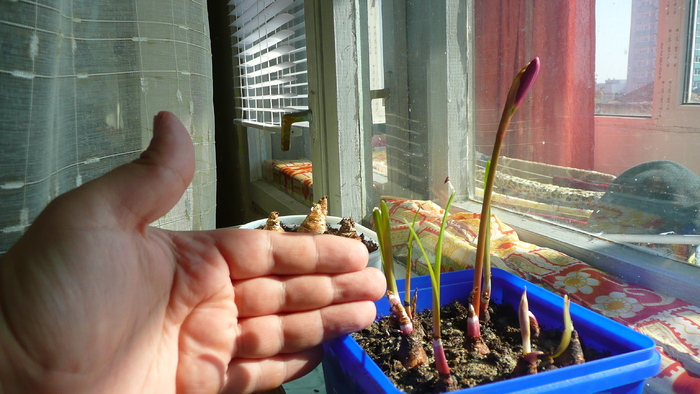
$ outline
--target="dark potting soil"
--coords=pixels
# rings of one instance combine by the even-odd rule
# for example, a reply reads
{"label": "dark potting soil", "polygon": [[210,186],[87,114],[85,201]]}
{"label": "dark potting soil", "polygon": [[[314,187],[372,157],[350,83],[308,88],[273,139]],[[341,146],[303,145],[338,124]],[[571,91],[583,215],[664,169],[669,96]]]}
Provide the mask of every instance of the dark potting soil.
{"label": "dark potting soil", "polygon": [[[367,247],[369,253],[376,251],[379,247],[377,242],[370,238],[366,237],[361,233],[356,233],[360,236],[359,240]],[[299,226],[295,225],[288,225],[280,221],[280,226],[287,232],[296,232]],[[328,234],[340,236],[340,231],[339,227],[327,226],[327,230],[323,234]],[[265,226],[262,225],[257,228],[261,229]]]}
{"label": "dark potting soil", "polygon": [[[490,383],[510,378],[522,349],[520,332],[517,312],[509,304],[497,305],[491,304],[490,311],[491,320],[487,324],[482,323],[482,337],[492,352],[484,356],[468,351],[465,341],[467,309],[460,302],[456,301],[441,308],[442,339],[446,355],[453,379],[459,389]],[[401,339],[401,333],[391,325],[388,316],[376,321],[369,327],[351,335],[355,339],[399,389],[408,393],[435,393],[441,391],[435,387],[438,380],[433,354],[431,333],[432,329],[432,311],[427,309],[419,313],[413,324],[421,324],[424,332],[423,346],[429,358],[429,363],[407,370],[395,356],[398,352]],[[550,353],[558,346],[561,336],[561,330],[543,327],[538,337],[532,339],[532,349]],[[540,360],[538,366],[539,372],[562,367],[560,357],[552,362],[548,359]],[[587,347],[581,339],[584,356],[587,361],[610,356]]]}

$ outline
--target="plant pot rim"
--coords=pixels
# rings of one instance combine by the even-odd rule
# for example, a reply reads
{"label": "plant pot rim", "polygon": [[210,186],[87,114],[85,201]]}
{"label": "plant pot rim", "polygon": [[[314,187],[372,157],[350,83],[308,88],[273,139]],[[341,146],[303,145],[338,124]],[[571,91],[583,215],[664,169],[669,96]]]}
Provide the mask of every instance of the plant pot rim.
{"label": "plant pot rim", "polygon": [[[306,217],[308,215],[287,215],[285,216],[279,216],[280,222],[290,225],[300,225]],[[378,248],[376,251],[369,253],[368,266],[382,270],[381,256]],[[355,228],[357,232],[369,238],[378,243],[376,232],[360,224],[355,223]],[[263,218],[238,226],[242,229],[256,229],[266,223],[267,218]],[[332,216],[328,215],[326,218],[328,224],[333,226],[338,225],[343,218],[336,216]]]}

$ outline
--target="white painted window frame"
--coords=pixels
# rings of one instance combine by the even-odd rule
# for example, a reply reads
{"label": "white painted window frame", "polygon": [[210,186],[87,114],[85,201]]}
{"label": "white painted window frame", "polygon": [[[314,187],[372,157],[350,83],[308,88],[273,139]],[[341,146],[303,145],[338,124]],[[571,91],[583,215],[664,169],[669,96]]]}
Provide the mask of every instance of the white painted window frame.
{"label": "white painted window frame", "polygon": [[[310,126],[315,197],[329,195],[331,214],[365,219],[377,201],[372,201],[371,136],[367,39],[363,36],[366,32],[366,2],[362,0],[305,0],[309,80],[309,103],[314,119]],[[494,207],[493,212],[516,230],[522,240],[561,251],[604,271],[655,290],[700,305],[699,269],[644,251],[639,248],[573,229],[541,221],[527,215]],[[465,138],[457,130],[464,125],[468,130],[473,123],[473,93],[468,89],[455,93],[465,97],[468,110],[462,113],[458,105],[429,105],[435,123],[430,125],[453,131],[432,134],[429,148],[431,172],[430,199],[440,199],[434,191],[441,187],[443,172],[449,172],[464,193],[455,207],[480,213],[480,204],[473,200],[473,179],[467,175],[474,169],[473,156],[461,150],[472,145],[473,136]],[[257,203],[268,210],[298,213],[309,209],[285,200],[290,198],[270,185],[254,181],[252,194]],[[438,70],[446,70],[451,45],[464,44],[452,41],[447,37],[445,59],[435,59],[431,66]],[[389,76],[386,80],[390,99],[399,93],[402,86]],[[465,5],[472,16],[473,0],[448,0],[448,5]],[[465,84],[470,87],[473,68],[467,58]],[[451,18],[455,13],[444,14],[446,24],[462,22]],[[384,62],[390,74],[392,58]],[[448,86],[459,86],[453,81],[443,81]],[[452,148],[444,155],[444,144]],[[681,100],[682,94],[676,90],[675,97]],[[401,12],[400,6],[390,12]],[[448,101],[446,90],[442,99]],[[460,126],[451,128],[450,122]]]}
{"label": "white painted window frame", "polygon": [[[361,220],[371,214],[372,201],[370,192],[372,187],[371,152],[371,111],[369,103],[368,53],[366,35],[367,12],[366,1],[338,1],[306,0],[304,4],[305,22],[306,26],[309,103],[313,118],[308,127],[296,128],[297,132],[309,133],[311,141],[311,160],[313,164],[313,191],[315,200],[327,195],[329,199],[329,215],[351,217]],[[250,190],[251,199],[263,212],[277,211],[284,215],[306,213],[310,208],[263,180],[259,169],[252,168]],[[249,162],[258,162],[272,148],[264,134],[249,129],[248,135],[249,145],[260,149],[248,149]],[[241,123],[240,127],[251,127],[255,125]]]}

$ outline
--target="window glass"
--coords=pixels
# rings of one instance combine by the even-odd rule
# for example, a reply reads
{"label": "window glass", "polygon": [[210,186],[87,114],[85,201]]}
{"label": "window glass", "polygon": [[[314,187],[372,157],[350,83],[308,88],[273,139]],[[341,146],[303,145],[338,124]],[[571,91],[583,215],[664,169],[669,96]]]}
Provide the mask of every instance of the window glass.
{"label": "window glass", "polygon": [[652,97],[654,86],[654,72],[655,68],[658,19],[658,1],[645,1],[624,0],[620,1],[596,1],[596,49],[595,53],[596,71],[596,114],[607,115],[650,116],[652,111]]}
{"label": "window glass", "polygon": [[538,79],[511,122],[500,161],[494,199],[496,205],[532,218],[633,244],[649,252],[694,265],[700,220],[700,163],[695,152],[700,144],[700,108],[683,105],[686,82],[697,74],[682,67],[689,47],[694,48],[696,18],[691,20],[687,4],[664,0],[521,2],[512,7],[503,7],[501,2],[411,0],[404,2],[368,0],[372,89],[379,109],[374,115],[373,161],[376,190],[380,196],[441,200],[444,196],[443,179],[449,174],[463,199],[480,198],[484,163],[489,158],[508,89],[516,72],[537,55],[543,64]]}
{"label": "window glass", "polygon": [[284,115],[303,113],[308,107],[308,86],[304,0],[270,0],[248,1],[231,1],[231,24],[237,63],[238,111],[236,122],[247,128],[251,181],[263,180],[307,206],[313,203],[312,181],[311,150],[308,128],[309,122],[301,115],[298,122],[293,125],[289,146],[283,149],[282,122]]}
{"label": "window glass", "polygon": [[465,180],[469,178],[467,162],[473,155],[468,148],[468,91],[469,47],[466,21],[471,15],[466,1],[414,1],[398,2],[369,0],[368,4],[369,24],[370,77],[373,100],[373,112],[374,134],[372,139],[374,186],[378,196],[398,196],[428,199],[444,188],[443,181],[452,166],[456,171],[451,175],[454,183],[460,185],[465,198],[468,191]]}
{"label": "window glass", "polygon": [[388,95],[388,91],[385,87],[384,80],[383,48],[382,37],[383,28],[380,1],[369,1],[368,6],[368,48],[370,60],[369,80],[371,93],[372,125],[372,160],[373,182],[380,189],[386,185],[388,175],[386,153],[386,123],[385,100]]}

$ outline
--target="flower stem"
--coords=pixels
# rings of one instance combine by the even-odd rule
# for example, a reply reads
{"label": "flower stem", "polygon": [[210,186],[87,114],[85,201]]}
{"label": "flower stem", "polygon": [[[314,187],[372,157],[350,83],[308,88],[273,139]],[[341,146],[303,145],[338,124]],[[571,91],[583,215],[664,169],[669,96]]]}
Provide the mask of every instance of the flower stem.
{"label": "flower stem", "polygon": [[539,71],[539,58],[535,58],[524,67],[520,71],[516,76],[509,90],[508,97],[499,123],[489,167],[486,173],[486,181],[484,189],[475,261],[474,280],[472,294],[472,302],[477,315],[480,311],[481,292],[484,256],[488,239],[488,232],[490,221],[490,211],[493,189],[498,161],[504,138],[513,115],[523,100],[525,95],[531,86]]}
{"label": "flower stem", "polygon": [[[490,249],[491,241],[490,243],[491,227],[491,211],[489,205],[486,217],[486,224],[484,248],[483,263],[483,289],[481,292],[481,312],[479,316],[483,321],[488,321],[490,318],[488,312],[491,290],[491,256]],[[491,165],[491,161],[486,162],[484,177],[484,185],[487,183],[488,175]]]}

